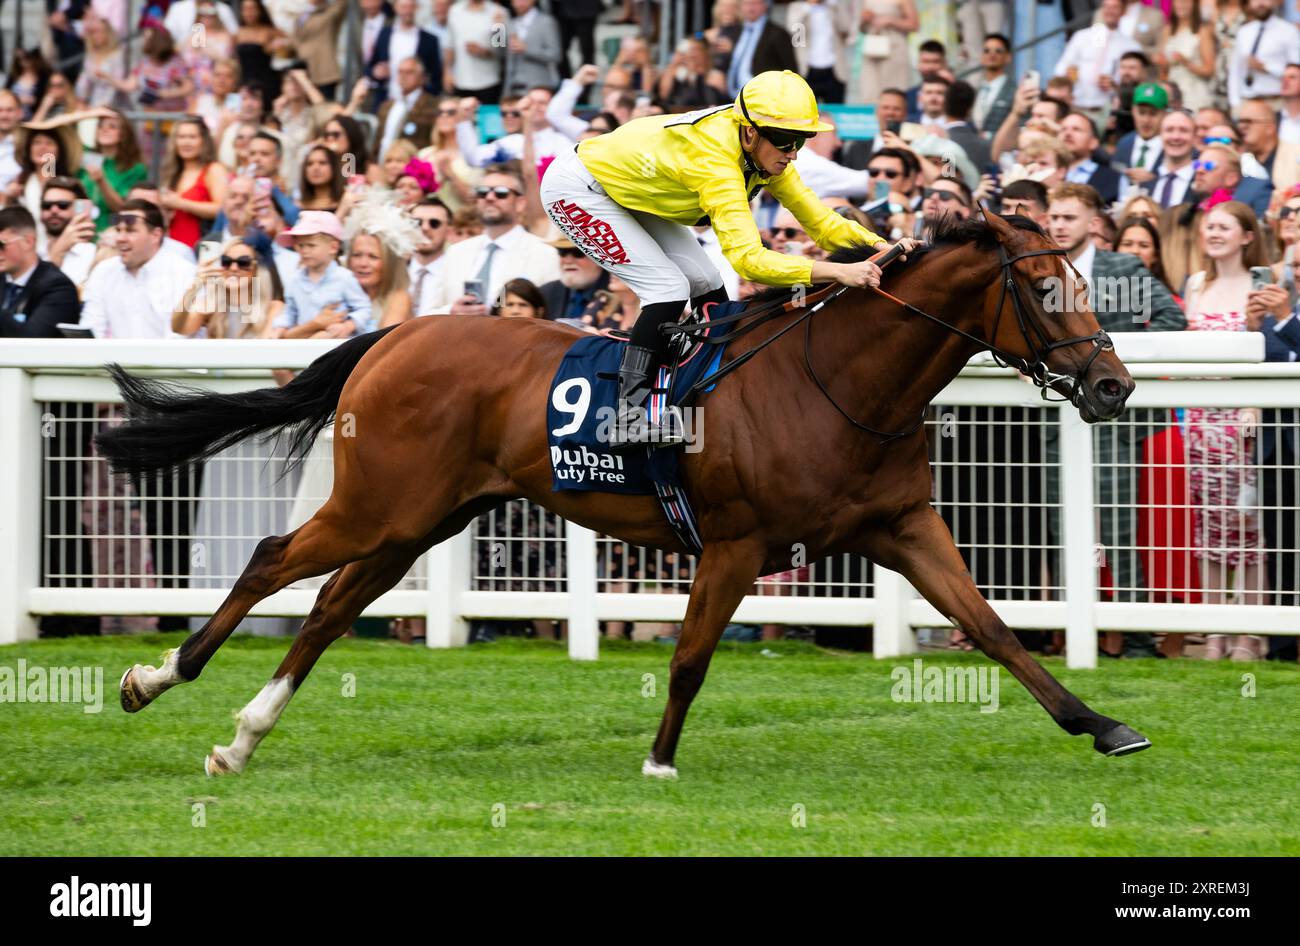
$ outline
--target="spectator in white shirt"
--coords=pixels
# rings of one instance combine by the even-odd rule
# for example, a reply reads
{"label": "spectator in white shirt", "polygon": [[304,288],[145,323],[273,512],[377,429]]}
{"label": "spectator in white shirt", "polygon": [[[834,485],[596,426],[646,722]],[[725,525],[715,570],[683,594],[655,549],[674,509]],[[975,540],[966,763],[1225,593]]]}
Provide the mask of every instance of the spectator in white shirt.
{"label": "spectator in white shirt", "polygon": [[[80,289],[90,272],[96,253],[96,226],[91,214],[92,206],[80,181],[69,177],[53,177],[46,181],[42,195],[40,219],[48,237],[44,258],[59,268]],[[78,210],[78,201],[84,201]]]}
{"label": "spectator in white shirt", "polygon": [[[549,125],[573,141],[578,140],[589,127],[589,123],[572,112],[588,87],[601,78],[601,70],[595,65],[588,64],[580,67],[572,78],[565,79],[548,104],[546,117]],[[630,91],[630,82],[625,73],[617,79],[623,84],[616,84],[615,70],[611,69],[606,72],[602,88],[602,111],[613,115],[620,125],[630,120],[637,98]]]}
{"label": "spectator in white shirt", "polygon": [[[797,153],[795,163],[799,176],[813,191],[818,197],[836,196],[865,198],[871,190],[869,175],[866,170],[854,170],[835,162],[832,157],[842,144],[833,126],[831,131],[823,132],[807,140],[804,147]],[[825,124],[834,125],[833,116],[824,113],[819,120]]]}
{"label": "spectator in white shirt", "polygon": [[472,96],[487,104],[496,104],[501,97],[503,82],[504,48],[493,42],[507,24],[507,11],[499,5],[485,0],[461,0],[452,7],[448,16],[448,30],[449,42],[443,53],[445,64],[444,89],[452,89],[457,96]]}
{"label": "spectator in white shirt", "polygon": [[22,116],[22,105],[11,90],[0,90],[0,193],[7,189],[10,183],[18,177],[22,169],[15,155],[15,131]]}
{"label": "spectator in white shirt", "polygon": [[[558,256],[555,249],[539,238],[525,231],[518,223],[526,208],[523,184],[517,164],[488,167],[476,192],[476,203],[484,228],[483,234],[459,242],[448,248],[433,314],[487,315],[496,303],[502,288],[510,279],[522,277],[539,286],[559,278]],[[485,291],[477,298],[465,291],[470,281],[479,281]]]}
{"label": "spectator in white shirt", "polygon": [[1287,64],[1284,71],[1281,84],[1281,103],[1279,131],[1279,139],[1284,142],[1300,143],[1300,63]]}
{"label": "spectator in white shirt", "polygon": [[139,338],[165,338],[175,336],[171,329],[173,311],[193,280],[196,267],[175,254],[161,251],[166,232],[160,207],[143,200],[131,199],[114,215],[111,231],[117,243],[119,255],[105,260],[95,267],[86,283],[81,323],[92,330],[96,337]]}
{"label": "spectator in white shirt", "polygon": [[1074,34],[1067,44],[1065,51],[1054,72],[1055,76],[1067,76],[1073,84],[1073,102],[1076,109],[1099,113],[1106,109],[1111,91],[1115,89],[1119,59],[1125,52],[1140,51],[1140,45],[1117,29],[1124,9],[1121,0],[1103,0],[1100,10],[1100,21]]}
{"label": "spectator in white shirt", "polygon": [[[171,211],[163,207],[159,202],[160,190],[157,184],[149,179],[131,187],[126,196],[130,200],[143,200],[159,208],[163,215],[164,227],[170,227]],[[162,246],[163,250],[191,264],[195,263],[195,250],[186,244],[171,237],[164,235]]]}
{"label": "spectator in white shirt", "polygon": [[1244,99],[1263,98],[1275,106],[1282,92],[1282,78],[1287,64],[1300,62],[1300,34],[1295,25],[1275,15],[1275,0],[1246,0],[1245,11],[1248,21],[1238,30],[1229,67],[1228,84],[1229,105],[1235,110]]}
{"label": "spectator in white shirt", "polygon": [[[534,158],[537,162],[571,149],[574,141],[550,126],[547,115],[552,96],[550,90],[543,87],[533,87],[512,106],[509,98],[503,100],[502,111],[503,123],[510,119],[521,123],[526,111],[529,120]],[[517,131],[482,145],[478,144],[478,135],[473,121],[462,121],[457,124],[457,141],[467,162],[472,166],[479,167],[521,159],[523,151],[523,131]]]}
{"label": "spectator in white shirt", "polygon": [[413,308],[416,317],[432,313],[438,284],[441,279],[445,261],[444,250],[448,233],[451,215],[446,205],[438,197],[428,196],[409,210],[420,226],[421,238],[408,264]]}

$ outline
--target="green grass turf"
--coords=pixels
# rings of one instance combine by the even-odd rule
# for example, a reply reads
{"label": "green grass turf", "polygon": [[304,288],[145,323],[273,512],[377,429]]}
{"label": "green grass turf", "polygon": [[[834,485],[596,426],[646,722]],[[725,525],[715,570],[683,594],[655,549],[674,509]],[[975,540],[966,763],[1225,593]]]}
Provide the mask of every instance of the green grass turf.
{"label": "green grass turf", "polygon": [[[893,703],[891,669],[911,661],[882,661],[790,643],[721,646],[685,727],[675,783],[639,775],[666,699],[669,649],[661,645],[603,644],[599,662],[572,663],[558,643],[509,641],[439,652],[391,643],[344,640],[330,648],[242,775],[208,780],[200,763],[211,745],[232,740],[235,711],[256,695],[283,656],[288,641],[235,637],[217,654],[199,681],[173,689],[136,716],[120,711],[116,686],[122,670],[136,661],[151,663],[182,635],[44,641],[0,648],[0,665],[103,666],[105,703],[97,716],[76,705],[0,703],[0,855],[836,854],[1215,855],[1300,853],[1300,807],[1296,803],[1297,667],[1149,660],[1106,662],[1098,671],[1066,671],[1061,660],[1047,661],[1052,671],[1094,708],[1144,731],[1155,747],[1133,756],[1108,760],[1092,750],[1089,737],[1067,737],[1008,674],[1001,675],[1000,711],[982,715],[974,704]],[[1240,695],[1246,672],[1256,674],[1257,697]],[[193,826],[195,802],[205,804],[206,827]],[[342,696],[344,674],[355,674],[355,697]],[[656,675],[655,696],[642,696],[644,674]],[[926,655],[939,664],[983,659]]]}

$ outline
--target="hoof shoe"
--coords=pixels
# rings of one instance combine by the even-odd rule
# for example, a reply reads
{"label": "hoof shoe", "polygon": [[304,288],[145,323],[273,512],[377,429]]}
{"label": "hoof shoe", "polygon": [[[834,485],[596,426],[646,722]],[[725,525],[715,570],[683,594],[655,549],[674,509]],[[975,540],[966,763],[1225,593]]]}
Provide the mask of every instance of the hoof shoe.
{"label": "hoof shoe", "polygon": [[125,671],[119,683],[120,701],[123,710],[128,713],[135,713],[147,706],[151,701],[140,686],[137,677],[137,671],[143,668],[138,664]]}
{"label": "hoof shoe", "polygon": [[645,776],[666,779],[676,779],[678,775],[677,769],[673,766],[656,763],[652,758],[648,757],[643,763],[641,772]]}
{"label": "hoof shoe", "polygon": [[218,748],[214,747],[214,750],[205,758],[204,765],[205,774],[209,777],[215,777],[221,775],[238,774],[238,771],[225,760],[220,754]]}
{"label": "hoof shoe", "polygon": [[1094,748],[1107,756],[1121,756],[1141,751],[1151,746],[1151,742],[1139,733],[1126,725],[1121,724],[1098,736],[1094,739]]}

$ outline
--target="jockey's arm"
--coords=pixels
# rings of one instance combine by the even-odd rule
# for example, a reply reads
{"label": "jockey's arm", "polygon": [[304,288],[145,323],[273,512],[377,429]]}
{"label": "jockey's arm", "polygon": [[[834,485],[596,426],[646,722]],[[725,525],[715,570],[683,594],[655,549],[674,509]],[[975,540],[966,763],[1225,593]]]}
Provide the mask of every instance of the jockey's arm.
{"label": "jockey's arm", "polygon": [[766,188],[779,203],[791,212],[811,239],[824,250],[831,251],[844,247],[862,244],[883,248],[888,241],[859,224],[838,214],[824,204],[799,176],[792,163],[782,174],[770,181]]}

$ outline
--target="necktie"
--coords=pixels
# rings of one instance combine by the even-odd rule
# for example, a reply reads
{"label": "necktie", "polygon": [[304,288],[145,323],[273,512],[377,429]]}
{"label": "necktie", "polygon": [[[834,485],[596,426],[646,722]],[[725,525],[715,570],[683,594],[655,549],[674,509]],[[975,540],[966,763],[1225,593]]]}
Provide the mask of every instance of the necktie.
{"label": "necktie", "polygon": [[1176,176],[1175,172],[1168,172],[1163,176],[1159,190],[1158,202],[1162,208],[1166,208],[1170,206],[1170,199],[1173,181]]}
{"label": "necktie", "polygon": [[3,304],[4,311],[8,313],[12,311],[22,291],[22,287],[15,282],[11,280],[6,283]]}
{"label": "necktie", "polygon": [[[485,297],[491,284],[490,276],[492,262],[495,254],[500,247],[494,242],[490,241],[487,245],[487,255],[478,273],[476,278],[482,282]],[[489,298],[485,298],[481,301],[485,304],[490,304]]]}
{"label": "necktie", "polygon": [[1147,153],[1150,145],[1144,141],[1141,146],[1137,159],[1135,163],[1135,167],[1140,168],[1144,168]]}
{"label": "necktie", "polygon": [[746,24],[733,52],[732,60],[729,72],[729,85],[733,96],[738,95],[744,83],[741,79],[741,67],[751,48],[752,48],[756,24]]}
{"label": "necktie", "polygon": [[[1249,57],[1256,57],[1266,25],[1266,21],[1260,21],[1258,31],[1255,37],[1249,53]],[[1244,82],[1247,87],[1253,86],[1253,71],[1248,65]]]}
{"label": "necktie", "polygon": [[420,315],[423,311],[421,307],[423,285],[428,272],[424,265],[418,268],[417,275],[413,289],[413,302],[415,309],[415,315]]}

